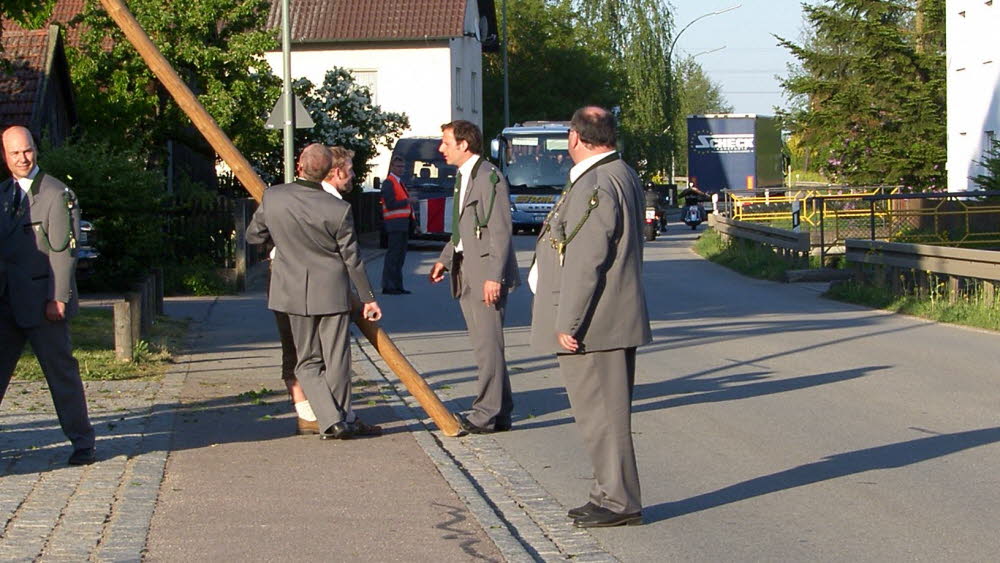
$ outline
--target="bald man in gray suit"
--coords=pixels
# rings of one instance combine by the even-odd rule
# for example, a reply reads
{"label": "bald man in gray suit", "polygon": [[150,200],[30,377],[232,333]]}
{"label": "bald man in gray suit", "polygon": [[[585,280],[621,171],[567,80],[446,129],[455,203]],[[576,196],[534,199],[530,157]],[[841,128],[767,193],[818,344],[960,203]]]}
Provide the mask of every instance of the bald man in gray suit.
{"label": "bald man in gray suit", "polygon": [[511,386],[505,358],[503,321],[508,292],[520,283],[513,247],[508,184],[498,169],[480,156],[482,137],[479,128],[469,121],[457,120],[442,126],[442,142],[439,149],[448,164],[458,166],[453,207],[452,236],[432,268],[429,279],[435,283],[442,281],[446,271],[450,272],[452,295],[459,300],[473,346],[477,367],[478,390],[469,415],[459,417],[464,431],[476,434],[510,430],[513,405]]}
{"label": "bald man in gray suit", "polygon": [[276,249],[273,261],[268,306],[272,310],[287,313],[297,354],[295,374],[315,414],[322,439],[346,439],[354,436],[381,434],[381,428],[363,423],[351,409],[351,358],[348,338],[351,283],[355,286],[364,305],[362,315],[371,320],[378,320],[381,315],[361,259],[349,204],[325,192],[320,184],[332,167],[332,156],[327,147],[313,143],[304,149],[298,162],[299,180],[267,189],[246,233],[247,242],[258,244],[273,242]]}
{"label": "bald man in gray suit", "polygon": [[36,147],[30,132],[25,127],[15,126],[5,130],[2,137],[5,161],[13,176],[0,184],[0,402],[3,397],[26,342],[30,342],[47,382],[63,432],[75,448],[68,461],[72,465],[85,465],[95,462],[95,433],[90,422],[77,360],[73,356],[68,322],[78,311],[78,296],[75,279],[76,241],[79,235],[80,210],[74,194],[64,183],[40,170],[36,163]]}
{"label": "bald man in gray suit", "polygon": [[631,432],[631,404],[637,347],[652,340],[641,275],[644,198],[639,177],[617,154],[615,118],[603,108],[587,107],[574,113],[569,134],[569,153],[575,164],[570,173],[570,183],[542,227],[536,246],[536,260],[529,277],[534,293],[531,340],[537,349],[556,354],[573,412],[594,469],[594,479],[587,503],[568,512],[575,526],[584,528],[642,524],[639,480]]}

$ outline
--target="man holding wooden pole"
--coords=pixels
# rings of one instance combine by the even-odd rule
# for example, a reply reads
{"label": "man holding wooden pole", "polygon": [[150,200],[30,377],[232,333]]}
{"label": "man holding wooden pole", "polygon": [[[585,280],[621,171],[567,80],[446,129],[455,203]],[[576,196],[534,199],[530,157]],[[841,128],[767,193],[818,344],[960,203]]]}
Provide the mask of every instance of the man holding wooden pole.
{"label": "man holding wooden pole", "polygon": [[357,289],[363,304],[362,317],[377,321],[381,315],[361,259],[349,204],[326,193],[321,185],[332,166],[332,156],[327,147],[313,143],[303,150],[298,163],[300,178],[294,182],[271,187],[267,191],[247,230],[247,242],[258,244],[273,242],[277,251],[273,260],[268,308],[287,314],[297,354],[295,376],[305,392],[317,420],[321,439],[347,439],[351,437],[381,435],[381,427],[366,424],[358,418],[351,408],[351,364],[349,334],[352,283]]}

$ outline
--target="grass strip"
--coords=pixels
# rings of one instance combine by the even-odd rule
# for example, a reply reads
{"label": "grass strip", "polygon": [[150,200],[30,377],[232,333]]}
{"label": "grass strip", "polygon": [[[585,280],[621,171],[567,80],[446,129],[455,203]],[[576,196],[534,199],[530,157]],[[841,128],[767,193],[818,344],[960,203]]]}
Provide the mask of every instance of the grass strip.
{"label": "grass strip", "polygon": [[[81,308],[78,315],[70,321],[70,330],[74,356],[79,361],[82,380],[120,380],[161,376],[173,361],[172,352],[178,349],[187,331],[188,321],[161,316],[157,318],[148,341],[140,341],[133,351],[133,362],[124,362],[116,359],[114,349],[113,310],[105,308]],[[29,344],[22,355],[14,372],[14,378],[24,380],[38,380],[44,377]]]}

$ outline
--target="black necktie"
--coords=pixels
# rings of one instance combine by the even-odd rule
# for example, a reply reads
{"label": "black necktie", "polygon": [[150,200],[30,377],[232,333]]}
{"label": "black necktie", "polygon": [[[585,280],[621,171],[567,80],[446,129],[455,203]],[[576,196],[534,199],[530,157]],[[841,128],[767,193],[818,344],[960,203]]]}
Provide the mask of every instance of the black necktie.
{"label": "black necktie", "polygon": [[22,190],[18,182],[12,180],[12,204],[10,212],[11,216],[15,215],[20,206],[22,194]]}

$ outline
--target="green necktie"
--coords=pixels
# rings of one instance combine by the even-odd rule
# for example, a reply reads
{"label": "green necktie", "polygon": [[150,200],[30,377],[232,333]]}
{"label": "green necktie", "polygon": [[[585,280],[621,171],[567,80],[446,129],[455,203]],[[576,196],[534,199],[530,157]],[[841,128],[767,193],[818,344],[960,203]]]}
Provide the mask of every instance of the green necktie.
{"label": "green necktie", "polygon": [[460,216],[460,199],[461,183],[462,177],[461,172],[457,172],[455,179],[455,186],[453,198],[453,208],[451,242],[456,248],[460,240],[459,226]]}

